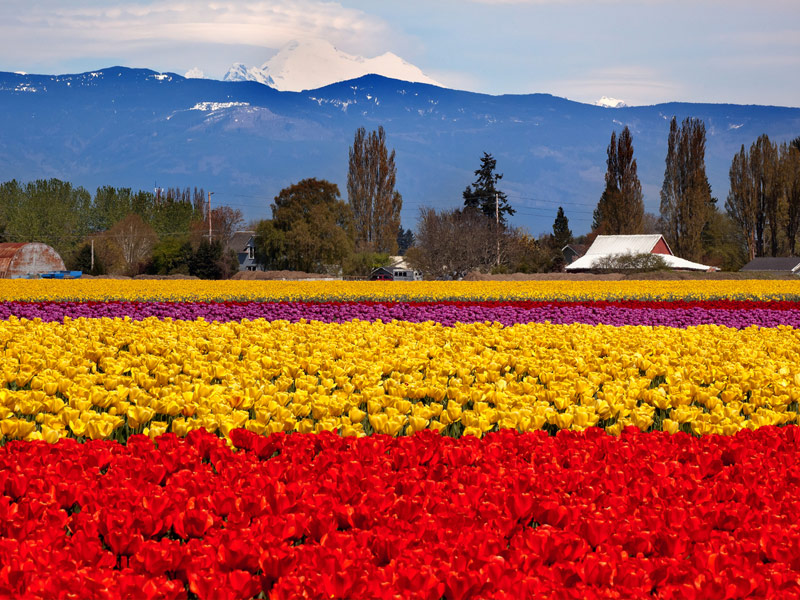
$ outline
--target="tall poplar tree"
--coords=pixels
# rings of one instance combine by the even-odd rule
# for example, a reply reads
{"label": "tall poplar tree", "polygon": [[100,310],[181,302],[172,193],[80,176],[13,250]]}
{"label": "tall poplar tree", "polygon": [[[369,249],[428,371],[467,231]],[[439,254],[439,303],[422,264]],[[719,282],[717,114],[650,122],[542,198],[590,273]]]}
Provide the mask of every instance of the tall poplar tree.
{"label": "tall poplar tree", "polygon": [[750,258],[766,255],[768,243],[771,256],[777,256],[779,252],[779,240],[780,224],[784,217],[782,213],[780,200],[783,190],[780,164],[777,146],[770,141],[767,135],[761,135],[746,153],[743,145],[733,160],[730,173],[731,183],[726,208],[730,216],[739,227],[746,239]]}
{"label": "tall poplar tree", "polygon": [[358,250],[393,254],[397,253],[397,232],[400,225],[400,213],[402,206],[402,196],[395,189],[396,178],[395,151],[387,151],[385,131],[382,126],[368,135],[363,127],[356,131],[353,144],[349,152],[349,166],[347,182],[348,200],[353,213],[356,245]]}
{"label": "tall poplar tree", "polygon": [[606,186],[593,215],[593,229],[605,234],[613,235],[642,233],[644,214],[644,207],[641,186],[637,173],[637,164],[633,156],[634,150],[630,129],[626,126],[617,140],[616,132],[612,132],[610,143],[607,150],[607,172],[605,176]]}
{"label": "tall poplar tree", "polygon": [[711,189],[706,175],[704,163],[706,135],[704,123],[697,118],[686,118],[679,128],[674,116],[670,125],[664,182],[662,186],[660,210],[667,240],[676,255],[691,260],[699,261],[703,255],[702,234],[714,211],[714,201],[711,196]]}
{"label": "tall poplar tree", "polygon": [[800,137],[789,145],[783,143],[780,150],[780,158],[779,162],[781,174],[780,180],[782,187],[781,194],[785,208],[784,224],[784,231],[787,241],[789,255],[795,256],[796,240],[800,227]]}

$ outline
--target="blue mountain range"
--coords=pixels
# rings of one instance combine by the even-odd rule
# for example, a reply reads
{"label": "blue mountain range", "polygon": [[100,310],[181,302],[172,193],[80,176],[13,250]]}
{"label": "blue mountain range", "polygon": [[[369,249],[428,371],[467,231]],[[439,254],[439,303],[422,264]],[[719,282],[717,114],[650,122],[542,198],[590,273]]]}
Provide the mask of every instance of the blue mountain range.
{"label": "blue mountain range", "polygon": [[483,151],[493,154],[503,178],[499,185],[517,212],[511,222],[536,234],[550,230],[559,205],[563,206],[575,234],[589,231],[592,212],[603,190],[606,152],[611,133],[630,127],[647,210],[657,214],[670,118],[698,117],[707,128],[706,166],[713,194],[723,206],[728,190],[728,172],[733,154],[765,133],[778,143],[800,136],[800,108],[719,104],[675,103],[613,109],[584,104],[545,94],[491,96],[370,75],[306,92],[281,92],[259,83],[190,79],[171,73],[115,67],[87,73],[59,76],[0,73],[0,181],[56,177],[93,190],[100,185],[145,189],[192,186],[214,191],[213,202],[240,208],[247,219],[270,217],[269,204],[282,188],[309,176],[337,182],[345,199],[349,149],[356,129],[385,127],[388,146],[396,151],[397,188],[403,196],[403,225],[414,228],[420,206],[447,208],[462,205],[462,192],[474,179]]}

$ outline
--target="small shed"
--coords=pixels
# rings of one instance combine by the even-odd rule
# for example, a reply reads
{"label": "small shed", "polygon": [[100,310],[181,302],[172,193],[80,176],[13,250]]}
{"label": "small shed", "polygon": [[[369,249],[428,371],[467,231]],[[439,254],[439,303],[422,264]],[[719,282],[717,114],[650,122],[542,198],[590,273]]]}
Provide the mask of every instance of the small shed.
{"label": "small shed", "polygon": [[800,274],[800,257],[756,257],[740,269],[742,271],[753,271],[776,272]]}
{"label": "small shed", "polygon": [[53,248],[43,243],[0,243],[0,278],[24,278],[54,271],[65,271],[65,266],[63,260]]}

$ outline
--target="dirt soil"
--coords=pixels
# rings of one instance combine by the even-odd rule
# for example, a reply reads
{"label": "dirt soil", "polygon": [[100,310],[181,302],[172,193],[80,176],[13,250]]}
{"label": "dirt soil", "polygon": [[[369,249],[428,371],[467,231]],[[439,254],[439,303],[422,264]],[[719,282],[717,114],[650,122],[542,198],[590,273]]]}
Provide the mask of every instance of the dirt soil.
{"label": "dirt soil", "polygon": [[331,276],[322,274],[316,274],[297,271],[279,270],[281,271],[241,271],[235,274],[232,278],[234,280],[298,280],[335,279]]}

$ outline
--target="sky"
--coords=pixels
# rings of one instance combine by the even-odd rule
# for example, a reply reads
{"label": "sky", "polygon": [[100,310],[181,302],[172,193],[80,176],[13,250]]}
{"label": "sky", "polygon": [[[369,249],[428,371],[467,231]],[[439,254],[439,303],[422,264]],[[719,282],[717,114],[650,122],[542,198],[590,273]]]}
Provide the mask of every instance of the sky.
{"label": "sky", "polygon": [[79,73],[117,65],[221,78],[234,62],[260,66],[290,40],[326,39],[345,52],[370,58],[391,50],[447,87],[493,94],[549,93],[581,102],[593,102],[606,95],[633,105],[678,101],[800,106],[800,2],[796,0],[352,0],[337,2],[314,0],[163,0],[157,1],[99,0],[3,0],[0,4],[0,70],[50,74]]}

